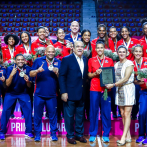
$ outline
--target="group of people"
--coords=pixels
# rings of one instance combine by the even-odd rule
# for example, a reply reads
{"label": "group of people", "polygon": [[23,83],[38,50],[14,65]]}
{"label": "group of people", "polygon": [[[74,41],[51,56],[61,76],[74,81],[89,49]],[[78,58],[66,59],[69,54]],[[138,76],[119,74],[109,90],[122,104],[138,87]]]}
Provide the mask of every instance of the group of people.
{"label": "group of people", "polygon": [[[121,29],[121,35],[119,36],[116,28],[112,25],[107,34],[107,27],[103,24],[98,25],[98,37],[91,41],[91,31],[84,29],[80,35],[79,30],[80,27],[78,21],[72,21],[70,28],[72,33],[65,34],[64,30],[59,28],[56,34],[58,38],[56,42],[49,39],[49,33],[48,28],[41,26],[37,28],[38,39],[32,43],[31,38],[28,32],[22,32],[19,37],[13,34],[9,34],[3,38],[7,46],[1,47],[2,53],[0,56],[0,93],[4,99],[1,121],[0,139],[4,141],[7,130],[7,124],[10,117],[13,114],[17,99],[19,101],[25,120],[26,129],[25,136],[28,137],[33,138],[32,129],[32,108],[34,102],[34,125],[35,141],[41,141],[42,122],[42,118],[44,106],[46,107],[46,112],[49,118],[51,131],[51,138],[54,142],[58,140],[56,133],[58,131],[57,126],[57,121],[61,116],[61,110],[65,121],[65,126],[67,133],[67,141],[72,144],[76,144],[76,140],[85,143],[88,141],[83,137],[84,129],[84,118],[89,119],[90,123],[89,133],[90,135],[89,142],[95,142],[98,129],[99,113],[101,117],[103,129],[103,134],[102,138],[103,142],[109,142],[109,135],[111,128],[111,109],[114,117],[117,117],[117,107],[118,105],[124,126],[122,138],[116,142],[118,146],[121,146],[132,141],[130,132],[131,114],[135,119],[139,109],[139,138],[135,141],[138,143],[147,144],[147,139],[146,137],[147,131],[146,127],[147,123],[146,117],[147,113],[146,103],[147,91],[147,86],[144,78],[138,79],[138,71],[147,67],[147,19],[142,19],[142,26],[144,34],[143,38],[139,40],[130,37],[130,32],[128,27],[124,26]],[[110,83],[102,87],[100,83],[100,74],[103,72],[102,67],[114,67],[115,71],[115,83]],[[117,62],[105,55],[105,50],[110,50],[118,55],[119,61]],[[45,52],[44,56],[36,55],[36,49],[44,46]],[[11,59],[15,59],[15,63],[8,67],[4,67],[3,63]],[[24,54],[33,54],[33,59],[26,61]],[[56,49],[60,49],[61,54],[55,57]],[[104,97],[104,92],[106,88],[108,92],[105,100]],[[132,108],[134,111],[132,114]]]}

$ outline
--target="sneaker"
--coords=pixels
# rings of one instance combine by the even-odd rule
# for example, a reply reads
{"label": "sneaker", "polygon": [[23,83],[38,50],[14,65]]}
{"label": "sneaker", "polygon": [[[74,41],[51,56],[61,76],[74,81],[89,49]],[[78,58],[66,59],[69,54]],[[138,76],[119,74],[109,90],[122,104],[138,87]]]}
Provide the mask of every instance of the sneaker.
{"label": "sneaker", "polygon": [[102,141],[106,143],[108,143],[110,141],[109,138],[110,137],[106,137],[102,136]]}
{"label": "sneaker", "polygon": [[31,133],[25,133],[25,137],[30,138],[34,138],[34,135]]}
{"label": "sneaker", "polygon": [[94,136],[90,136],[89,141],[90,142],[95,142],[96,141],[96,137]]}
{"label": "sneaker", "polygon": [[36,142],[40,142],[41,140],[41,135],[39,134],[35,136],[34,141]]}
{"label": "sneaker", "polygon": [[55,135],[53,135],[49,138],[53,141],[57,141],[58,139],[59,138]]}
{"label": "sneaker", "polygon": [[5,140],[5,134],[0,134],[0,140]]}
{"label": "sneaker", "polygon": [[139,136],[139,137],[136,141],[136,143],[141,143],[145,140],[144,136]]}
{"label": "sneaker", "polygon": [[143,145],[147,145],[147,137],[142,143]]}

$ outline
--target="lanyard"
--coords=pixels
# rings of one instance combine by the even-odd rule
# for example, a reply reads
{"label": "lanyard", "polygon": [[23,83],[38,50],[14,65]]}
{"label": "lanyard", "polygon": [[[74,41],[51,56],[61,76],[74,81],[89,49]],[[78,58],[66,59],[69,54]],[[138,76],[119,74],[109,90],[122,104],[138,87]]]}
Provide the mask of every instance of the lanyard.
{"label": "lanyard", "polygon": [[19,73],[24,71],[23,68],[21,70],[17,65],[17,68],[19,72]]}
{"label": "lanyard", "polygon": [[139,65],[139,66],[138,68],[138,63],[137,63],[135,59],[135,62],[137,68],[137,72],[140,68],[141,70],[142,61],[142,57]]}
{"label": "lanyard", "polygon": [[104,55],[103,62],[103,63],[101,63],[97,55],[97,59],[101,67],[103,67],[104,62],[105,61],[105,57]]}
{"label": "lanyard", "polygon": [[116,37],[116,42],[114,42],[115,52],[117,48],[116,46],[117,42],[117,38]]}
{"label": "lanyard", "polygon": [[51,61],[46,58],[46,59],[48,66],[52,65],[54,61],[54,57],[52,60],[53,61]]}
{"label": "lanyard", "polygon": [[71,36],[73,40],[73,42],[77,41],[78,35],[77,33],[77,36],[74,38],[71,32]]}
{"label": "lanyard", "polygon": [[126,43],[123,39],[123,42],[127,49],[128,49],[129,46],[131,41],[131,37],[128,43]]}
{"label": "lanyard", "polygon": [[46,44],[46,40],[43,40],[39,39],[39,41],[45,44]]}
{"label": "lanyard", "polygon": [[84,50],[87,50],[88,52],[89,48],[89,43],[86,47],[86,45],[84,46]]}
{"label": "lanyard", "polygon": [[12,51],[9,47],[9,50],[10,54],[12,60],[14,56],[14,47]]}
{"label": "lanyard", "polygon": [[25,44],[24,47],[26,51],[27,54],[29,54],[30,47],[27,47]]}

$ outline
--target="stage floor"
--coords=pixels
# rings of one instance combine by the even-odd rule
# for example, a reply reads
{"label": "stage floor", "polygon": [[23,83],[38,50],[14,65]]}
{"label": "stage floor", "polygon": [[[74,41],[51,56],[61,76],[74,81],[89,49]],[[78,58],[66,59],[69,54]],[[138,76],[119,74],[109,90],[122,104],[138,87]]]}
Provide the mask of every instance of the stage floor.
{"label": "stage floor", "polygon": [[[83,147],[101,147],[117,147],[117,143],[115,142],[122,136],[110,136],[110,143],[104,143],[101,141],[101,137],[97,137],[97,139],[95,143],[91,143],[88,141],[89,137],[90,136],[85,136],[87,140],[87,143],[81,143],[77,141],[77,143],[78,144],[74,145],[67,143],[66,138],[65,136],[60,137],[59,135],[58,139],[59,140],[55,142],[51,141],[50,140],[50,136],[42,136],[41,141],[42,142],[34,142],[34,139],[24,139],[26,138],[22,135],[13,135],[11,136],[7,136],[5,141],[0,141],[0,147],[32,147],[70,147],[74,146]],[[133,137],[132,138],[132,143],[128,143],[124,146],[127,147],[139,147],[143,146],[143,145],[135,143],[137,136]]]}

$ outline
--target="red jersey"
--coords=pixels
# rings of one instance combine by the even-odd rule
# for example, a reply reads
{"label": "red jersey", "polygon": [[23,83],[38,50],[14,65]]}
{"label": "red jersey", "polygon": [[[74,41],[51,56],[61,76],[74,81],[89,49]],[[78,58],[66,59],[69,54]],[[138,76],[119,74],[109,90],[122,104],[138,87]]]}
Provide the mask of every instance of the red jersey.
{"label": "red jersey", "polygon": [[[3,62],[8,61],[10,58],[11,60],[11,55],[9,50],[8,45],[7,46],[3,46],[2,49],[3,58]],[[17,53],[16,54],[16,49],[14,47],[13,59],[15,57]]]}
{"label": "red jersey", "polygon": [[[141,69],[146,68],[147,68],[147,58],[143,57],[142,56],[142,60]],[[142,90],[143,90],[147,89],[146,83],[140,85],[141,89]],[[133,63],[134,65],[134,71],[137,72],[138,71],[137,68],[138,64],[136,67],[136,63],[134,59]],[[136,74],[135,76],[137,76]]]}
{"label": "red jersey", "polygon": [[[100,60],[101,59],[97,56],[90,58],[88,62],[88,72],[92,73],[96,72],[97,69],[101,68],[101,66],[97,58],[99,58],[100,62],[101,61],[102,64],[103,62],[103,67],[113,67],[114,65],[113,61],[112,59],[105,56],[102,60]],[[100,92],[104,91],[105,88],[100,86],[100,76],[98,75],[96,76],[91,79],[90,90],[91,91],[95,91]]]}
{"label": "red jersey", "polygon": [[[26,49],[25,49],[23,44],[20,45],[16,47],[16,54],[23,54],[27,53]],[[33,63],[33,61],[31,60],[29,61],[27,61],[27,65],[32,67]],[[31,50],[29,50],[29,54],[32,54]]]}
{"label": "red jersey", "polygon": [[[34,56],[36,53],[35,49],[41,47],[47,47],[48,45],[47,44],[40,41],[39,38],[33,42],[31,46],[31,50]],[[50,40],[51,45],[53,45],[53,42]],[[46,41],[48,40],[47,38]]]}
{"label": "red jersey", "polygon": [[145,35],[139,40],[140,42],[140,44],[147,44],[146,40],[145,37],[146,39]]}
{"label": "red jersey", "polygon": [[147,43],[145,39],[145,36],[144,36],[139,40],[140,42],[140,43],[143,47],[143,57],[147,57]]}
{"label": "red jersey", "polygon": [[[109,48],[105,45],[106,50],[107,49],[111,49],[113,53],[115,50],[115,49],[113,41],[109,38],[108,37]],[[97,45],[96,44],[96,43],[99,38],[99,37],[95,39],[93,40],[92,40],[91,44]],[[94,57],[96,55],[98,54],[94,52],[97,52],[95,50],[95,46],[92,52],[92,57]]]}
{"label": "red jersey", "polygon": [[62,55],[56,58],[60,58],[58,59],[62,60],[62,58],[69,55],[70,53],[70,48],[66,47],[67,43],[65,39],[64,42],[65,43],[59,42],[61,41],[56,42],[53,46],[56,48],[57,48],[61,49],[61,53]]}
{"label": "red jersey", "polygon": [[[131,49],[134,45],[139,44],[140,44],[139,40],[138,40],[134,38],[129,38],[131,39],[130,43],[128,47],[129,55],[127,57],[128,60],[134,61],[134,56]],[[117,48],[121,45],[125,45],[124,42],[124,40],[122,39],[118,41],[117,44]]]}

